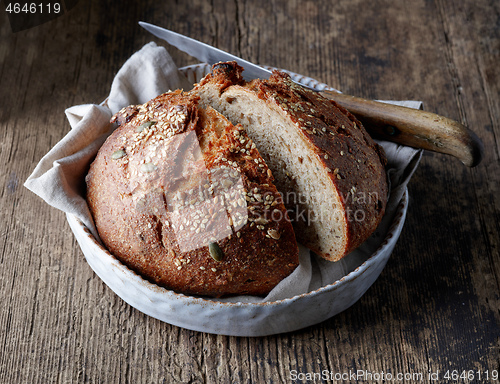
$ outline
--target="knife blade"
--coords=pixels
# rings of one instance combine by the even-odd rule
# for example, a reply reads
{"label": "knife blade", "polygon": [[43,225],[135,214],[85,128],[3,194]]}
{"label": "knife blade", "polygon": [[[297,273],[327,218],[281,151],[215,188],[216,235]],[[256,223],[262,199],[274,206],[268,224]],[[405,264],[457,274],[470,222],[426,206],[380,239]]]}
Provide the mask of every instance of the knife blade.
{"label": "knife blade", "polygon": [[[484,149],[482,142],[476,134],[464,125],[451,119],[429,112],[356,97],[333,91],[324,91],[318,91],[323,96],[334,101],[345,108],[359,119],[370,134],[374,137],[412,147],[450,155],[460,159],[466,166],[473,167],[479,164],[482,160]],[[205,63],[212,65],[222,61],[235,61],[244,68],[243,77],[247,81],[255,78],[266,79],[271,75],[270,71],[246,60],[181,34],[144,22],[138,24],[152,34],[173,46]]]}
{"label": "knife blade", "polygon": [[271,71],[231,54],[204,43],[180,34],[145,22],[139,22],[139,25],[155,36],[167,42],[171,45],[203,62],[211,65],[219,62],[232,61],[236,61],[244,70],[242,74],[243,78],[247,81],[257,78],[268,79],[271,74]]}

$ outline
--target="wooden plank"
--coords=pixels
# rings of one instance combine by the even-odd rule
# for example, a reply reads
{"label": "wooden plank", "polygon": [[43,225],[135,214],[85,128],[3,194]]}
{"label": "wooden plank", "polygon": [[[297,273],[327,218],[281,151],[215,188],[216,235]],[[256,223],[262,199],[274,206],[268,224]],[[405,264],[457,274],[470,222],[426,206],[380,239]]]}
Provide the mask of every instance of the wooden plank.
{"label": "wooden plank", "polygon": [[[500,108],[498,1],[488,0],[454,2],[448,0],[400,2],[377,1],[242,1],[142,2],[139,6],[80,1],[70,13],[41,26],[12,35],[5,12],[0,14],[0,166],[0,325],[0,383],[89,382],[289,383],[295,375],[310,373],[342,373],[358,369],[373,373],[443,373],[449,369],[498,370],[500,362],[500,296],[499,220]],[[288,334],[257,338],[237,338],[189,331],[155,320],[130,307],[106,287],[87,265],[62,214],[21,186],[41,157],[70,130],[63,109],[75,104],[100,102],[107,96],[113,77],[128,57],[149,41],[157,41],[136,26],[139,19],[156,23],[222,48],[256,62],[284,68],[314,77],[348,93],[370,98],[423,100],[426,109],[467,123],[486,143],[486,158],[478,168],[468,169],[452,158],[426,153],[409,187],[411,202],[405,227],[392,257],[379,279],[358,303],[343,313],[316,326]],[[194,60],[175,50],[171,54],[179,65],[193,64]],[[337,382],[330,377],[322,382]]]}

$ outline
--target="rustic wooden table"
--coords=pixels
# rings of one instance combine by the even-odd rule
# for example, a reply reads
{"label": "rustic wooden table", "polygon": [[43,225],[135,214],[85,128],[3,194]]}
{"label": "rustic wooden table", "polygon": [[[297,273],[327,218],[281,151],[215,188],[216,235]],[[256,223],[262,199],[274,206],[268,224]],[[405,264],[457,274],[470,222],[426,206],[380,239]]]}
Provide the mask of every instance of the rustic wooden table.
{"label": "rustic wooden table", "polygon": [[[295,1],[161,1],[121,2],[80,0],[71,10],[47,23],[14,33],[3,7],[0,11],[0,202],[0,383],[94,382],[99,383],[203,383],[382,382],[384,373],[413,375],[413,382],[465,382],[493,380],[500,367],[500,98],[500,2],[493,0],[435,0],[391,1],[387,0]],[[72,105],[100,102],[107,96],[113,77],[128,57],[150,41],[162,43],[137,26],[139,20],[149,21],[230,51],[254,62],[289,69],[327,83],[347,93],[368,98],[423,101],[426,109],[466,123],[485,143],[485,158],[479,166],[469,169],[452,157],[426,152],[409,186],[410,202],[407,221],[391,259],[378,280],[354,306],[333,318],[297,332],[261,338],[238,338],[190,331],[152,319],[123,302],[97,277],[85,261],[62,212],[50,207],[22,185],[42,156],[70,130],[63,110]],[[196,62],[184,54],[170,50],[179,66]]]}

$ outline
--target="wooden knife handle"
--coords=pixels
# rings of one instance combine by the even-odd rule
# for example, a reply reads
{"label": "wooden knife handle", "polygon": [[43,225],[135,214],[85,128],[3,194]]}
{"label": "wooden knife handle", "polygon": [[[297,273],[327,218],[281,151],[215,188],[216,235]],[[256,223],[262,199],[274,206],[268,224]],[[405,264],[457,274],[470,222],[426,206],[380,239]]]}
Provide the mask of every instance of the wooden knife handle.
{"label": "wooden knife handle", "polygon": [[481,141],[474,132],[458,122],[436,114],[420,110],[355,97],[332,91],[320,91],[322,95],[336,102],[345,108],[358,118],[369,132],[375,137],[413,147],[451,155],[461,160],[466,166],[473,167],[481,162],[484,149]]}

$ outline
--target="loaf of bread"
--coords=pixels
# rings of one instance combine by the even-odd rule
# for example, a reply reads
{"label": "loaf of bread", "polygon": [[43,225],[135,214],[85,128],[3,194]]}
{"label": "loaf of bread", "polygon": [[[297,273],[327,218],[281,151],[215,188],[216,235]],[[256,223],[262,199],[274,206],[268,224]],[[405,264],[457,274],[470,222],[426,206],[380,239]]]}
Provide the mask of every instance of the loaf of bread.
{"label": "loaf of bread", "polygon": [[334,102],[294,83],[287,74],[277,71],[268,80],[260,79],[245,82],[241,75],[243,69],[234,62],[214,64],[212,71],[190,92],[175,91],[163,94],[143,105],[126,107],[112,118],[119,126],[102,146],[87,176],[87,200],[102,242],[122,262],[154,283],[183,293],[219,297],[229,295],[264,295],[298,266],[298,246],[296,240],[327,260],[337,261],[364,242],[378,226],[385,212],[388,190],[383,149],[374,142],[354,116]]}
{"label": "loaf of bread", "polygon": [[119,125],[100,149],[87,175],[87,198],[100,238],[109,251],[126,265],[154,283],[182,293],[217,297],[229,295],[264,295],[298,266],[298,248],[293,229],[280,195],[273,183],[273,175],[252,141],[241,126],[234,125],[210,106],[200,106],[198,94],[176,91],[163,94],[143,105],[126,107],[111,119]]}
{"label": "loaf of bread", "polygon": [[385,167],[386,161],[382,148],[375,143],[357,119],[342,107],[315,92],[295,84],[286,73],[275,71],[269,80],[257,79],[246,83],[241,76],[242,69],[234,61],[214,65],[211,72],[191,91],[199,96],[201,105],[212,107],[228,118],[234,124],[241,124],[256,146],[274,175],[277,188],[282,193],[299,242],[327,260],[337,261],[364,242],[374,231],[384,215],[388,191]]}

